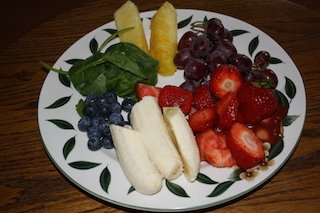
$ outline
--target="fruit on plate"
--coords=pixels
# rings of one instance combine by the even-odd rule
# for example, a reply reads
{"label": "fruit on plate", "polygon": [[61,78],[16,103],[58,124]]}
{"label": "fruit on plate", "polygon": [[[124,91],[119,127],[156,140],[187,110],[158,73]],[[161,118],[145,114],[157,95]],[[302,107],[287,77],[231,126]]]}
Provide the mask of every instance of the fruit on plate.
{"label": "fruit on plate", "polygon": [[219,98],[221,98],[225,95],[230,92],[232,92],[236,93],[242,84],[243,80],[241,74],[239,70],[236,66],[229,64],[223,64],[219,66],[212,72],[211,76],[210,85],[210,86],[214,95]]}
{"label": "fruit on plate", "polygon": [[169,180],[175,179],[181,174],[183,169],[182,166],[183,166],[182,161],[171,137],[164,121],[161,108],[159,106],[156,98],[151,96],[146,96],[134,105],[131,111],[130,119],[131,123],[133,129],[139,132],[143,135],[144,139],[144,144],[148,154],[151,160],[154,164],[160,173],[165,178]]}
{"label": "fruit on plate", "polygon": [[185,113],[183,114],[187,114],[191,111],[193,99],[193,96],[191,92],[183,88],[177,86],[169,85],[168,85],[163,87],[160,91],[158,99],[160,108],[161,107],[179,107]]}
{"label": "fruit on plate", "polygon": [[194,133],[200,132],[205,130],[209,128],[213,128],[214,127],[216,123],[218,118],[216,110],[214,107],[207,107],[196,111],[189,115],[189,117],[188,121],[191,128]]}
{"label": "fruit on plate", "polygon": [[154,194],[161,190],[162,186],[162,177],[150,159],[145,149],[142,135],[138,132],[134,130],[124,127],[119,126],[114,124],[110,124],[110,129],[119,162],[124,173],[128,180],[137,191],[141,193],[149,195]]}
{"label": "fruit on plate", "polygon": [[138,83],[135,88],[135,92],[137,100],[141,100],[144,96],[152,96],[158,98],[161,88],[159,87],[154,86],[141,83]]}
{"label": "fruit on plate", "polygon": [[247,169],[251,168],[255,166],[264,160],[265,154],[262,142],[255,134],[255,133],[244,124],[240,123],[235,123],[231,128],[227,135],[226,141],[229,149],[238,166],[243,169]]}
{"label": "fruit on plate", "polygon": [[188,181],[193,182],[196,178],[199,172],[200,168],[200,161],[199,152],[195,138],[183,112],[182,112],[180,108],[176,107],[163,107],[163,113],[164,119],[170,132],[174,142],[182,160],[183,164],[183,171],[184,175]]}
{"label": "fruit on plate", "polygon": [[234,93],[230,92],[225,95],[216,105],[217,112],[219,116],[218,127],[223,130],[227,130],[231,128],[234,123],[243,121],[242,116],[239,110],[239,100],[238,96]]}
{"label": "fruit on plate", "polygon": [[119,36],[121,42],[127,42],[135,44],[137,46],[146,52],[148,52],[148,47],[145,35],[140,16],[139,11],[137,7],[133,2],[129,0],[129,1],[125,2],[119,9],[115,11],[114,16],[115,23],[118,31],[122,30],[127,28],[134,27],[134,28],[128,31],[120,33]]}
{"label": "fruit on plate", "polygon": [[234,159],[231,154],[231,153],[226,144],[226,137],[224,133],[222,132],[217,132],[211,129],[207,129],[207,130],[200,133],[196,135],[196,141],[198,145],[200,152],[201,159],[202,161],[206,161],[210,164],[216,167],[221,168],[234,166],[236,163]]}
{"label": "fruit on plate", "polygon": [[275,95],[273,90],[268,88],[262,88],[257,86],[252,83],[244,83],[239,90],[237,94],[240,103],[239,108],[240,111],[243,116],[245,123],[250,124],[255,124],[260,121],[271,116],[277,109],[278,105],[277,99]]}
{"label": "fruit on plate", "polygon": [[173,75],[176,71],[176,67],[174,63],[174,59],[177,49],[177,16],[176,11],[173,5],[166,1],[162,5],[157,11],[151,20],[151,24],[150,51],[151,56],[152,56],[159,61],[159,68],[158,73],[162,75]]}

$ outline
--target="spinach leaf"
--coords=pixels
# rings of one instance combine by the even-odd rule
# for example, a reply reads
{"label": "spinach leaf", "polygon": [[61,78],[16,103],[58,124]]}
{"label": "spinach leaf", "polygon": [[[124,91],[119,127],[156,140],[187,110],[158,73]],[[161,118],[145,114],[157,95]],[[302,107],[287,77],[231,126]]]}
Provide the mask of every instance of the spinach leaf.
{"label": "spinach leaf", "polygon": [[105,53],[95,53],[87,59],[75,63],[70,69],[68,73],[70,79],[77,91],[84,96],[95,93],[98,94],[102,94],[108,91],[115,91],[119,96],[124,97],[132,96],[136,84],[140,82],[151,85],[155,85],[157,81],[157,74],[158,62],[135,45],[128,43],[117,43],[108,48]]}

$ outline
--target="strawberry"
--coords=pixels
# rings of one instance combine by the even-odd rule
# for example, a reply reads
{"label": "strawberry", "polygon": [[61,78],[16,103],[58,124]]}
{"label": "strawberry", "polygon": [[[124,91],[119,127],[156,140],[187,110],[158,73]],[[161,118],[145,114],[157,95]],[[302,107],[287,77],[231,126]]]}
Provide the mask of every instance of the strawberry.
{"label": "strawberry", "polygon": [[161,89],[160,87],[157,87],[141,83],[138,83],[135,88],[135,91],[137,100],[141,100],[144,96],[151,96],[158,97]]}
{"label": "strawberry", "polygon": [[237,94],[240,103],[239,108],[240,111],[243,116],[245,123],[250,124],[255,124],[264,119],[272,115],[277,109],[278,105],[276,97],[272,89],[266,88],[261,88],[249,83],[245,83],[239,90]]}
{"label": "strawberry", "polygon": [[229,149],[238,166],[243,169],[247,169],[253,167],[259,163],[264,160],[265,156],[264,150],[262,142],[255,134],[255,133],[244,124],[240,123],[235,123],[230,130],[227,135],[226,141]]}
{"label": "strawberry", "polygon": [[178,107],[186,114],[187,114],[191,111],[193,98],[193,94],[189,91],[183,88],[175,86],[170,85],[166,85],[168,86],[163,87],[160,91],[158,99],[160,107]]}
{"label": "strawberry", "polygon": [[282,125],[283,120],[287,114],[288,109],[286,107],[279,105],[276,112],[271,116],[265,119],[264,119],[257,124],[253,125],[252,130],[254,131],[258,138],[259,138],[264,142],[268,142],[272,145],[278,142],[281,137],[283,137],[283,123]]}
{"label": "strawberry", "polygon": [[217,112],[219,116],[218,127],[224,130],[230,129],[233,124],[237,122],[241,122],[242,120],[242,116],[238,109],[239,105],[239,101],[237,96],[233,93],[227,93],[216,105]]}
{"label": "strawberry", "polygon": [[221,133],[218,133],[211,129],[207,129],[207,130],[200,133],[196,135],[196,141],[198,145],[200,154],[200,157],[202,161],[206,161],[210,164],[216,167],[229,167],[235,165],[235,161],[232,156],[230,150],[227,148],[225,138],[225,134]]}
{"label": "strawberry", "polygon": [[211,128],[215,126],[217,118],[217,114],[215,108],[211,107],[207,108],[204,108],[196,111],[192,113],[189,117],[188,121],[190,126],[194,133],[203,131],[209,128]]}
{"label": "strawberry", "polygon": [[201,85],[196,88],[194,93],[193,96],[194,107],[197,109],[200,109],[214,106],[214,100],[210,90],[210,87],[207,85]]}
{"label": "strawberry", "polygon": [[222,64],[214,70],[211,74],[210,86],[213,93],[216,97],[221,98],[229,92],[233,92],[236,93],[243,83],[243,80],[241,74],[239,70],[236,66],[229,64]]}

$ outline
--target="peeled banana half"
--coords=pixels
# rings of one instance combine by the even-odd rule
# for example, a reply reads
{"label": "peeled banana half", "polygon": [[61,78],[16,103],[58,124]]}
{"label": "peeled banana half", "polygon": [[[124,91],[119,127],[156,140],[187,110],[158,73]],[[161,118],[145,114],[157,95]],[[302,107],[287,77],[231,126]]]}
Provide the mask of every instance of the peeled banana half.
{"label": "peeled banana half", "polygon": [[145,149],[142,141],[143,139],[140,133],[131,129],[124,127],[111,124],[110,129],[116,151],[119,162],[122,169],[124,173],[128,180],[136,190],[144,194],[150,195],[156,193],[161,190],[162,186],[162,181],[163,177],[158,171],[150,159]]}
{"label": "peeled banana half", "polygon": [[168,180],[172,180],[176,178],[181,175],[183,167],[182,161],[178,152],[171,137],[164,121],[161,109],[159,106],[156,98],[151,96],[146,96],[133,106],[130,117],[131,124],[133,129],[139,132],[143,135],[144,139],[143,141],[148,154],[150,158],[162,176]]}
{"label": "peeled banana half", "polygon": [[166,123],[177,148],[182,159],[183,163],[183,169],[184,175],[188,181],[192,182],[196,179],[200,169],[200,157],[198,147],[193,134],[192,130],[189,125],[186,119],[184,114],[179,107],[164,107],[163,110],[164,119]]}

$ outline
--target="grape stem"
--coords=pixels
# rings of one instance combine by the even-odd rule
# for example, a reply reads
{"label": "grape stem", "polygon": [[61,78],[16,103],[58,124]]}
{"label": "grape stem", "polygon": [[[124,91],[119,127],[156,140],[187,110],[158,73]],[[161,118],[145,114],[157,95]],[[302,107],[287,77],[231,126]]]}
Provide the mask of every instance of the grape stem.
{"label": "grape stem", "polygon": [[206,23],[202,21],[197,21],[192,23],[191,24],[191,29],[196,32],[199,33],[205,33],[206,29]]}

